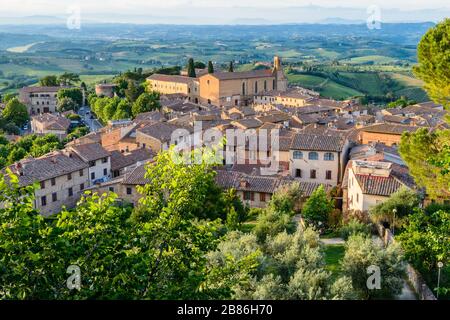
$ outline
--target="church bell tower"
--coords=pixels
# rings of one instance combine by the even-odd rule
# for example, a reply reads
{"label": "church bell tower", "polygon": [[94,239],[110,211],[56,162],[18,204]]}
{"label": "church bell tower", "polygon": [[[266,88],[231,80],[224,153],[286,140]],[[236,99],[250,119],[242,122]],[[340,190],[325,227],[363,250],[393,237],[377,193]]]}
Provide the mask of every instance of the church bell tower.
{"label": "church bell tower", "polygon": [[275,56],[274,59],[273,67],[273,71],[275,78],[276,88],[274,88],[275,90],[280,91],[282,92],[287,91],[288,86],[288,82],[287,78],[284,73],[284,71],[282,65],[281,59],[279,56]]}

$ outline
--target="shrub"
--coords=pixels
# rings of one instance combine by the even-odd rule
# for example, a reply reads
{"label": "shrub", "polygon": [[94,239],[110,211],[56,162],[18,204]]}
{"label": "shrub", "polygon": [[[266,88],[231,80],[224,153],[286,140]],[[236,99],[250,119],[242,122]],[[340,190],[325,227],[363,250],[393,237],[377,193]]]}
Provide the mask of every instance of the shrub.
{"label": "shrub", "polygon": [[342,238],[346,240],[352,235],[358,234],[362,234],[367,235],[371,233],[371,225],[363,223],[355,219],[352,219],[346,224],[340,228],[340,233]]}

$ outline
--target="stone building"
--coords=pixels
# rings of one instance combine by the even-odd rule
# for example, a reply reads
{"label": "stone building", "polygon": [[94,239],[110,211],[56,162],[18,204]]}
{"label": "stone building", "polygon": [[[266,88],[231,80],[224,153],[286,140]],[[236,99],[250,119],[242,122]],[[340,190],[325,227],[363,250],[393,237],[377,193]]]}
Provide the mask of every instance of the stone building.
{"label": "stone building", "polygon": [[90,185],[89,181],[88,170],[89,165],[72,152],[66,150],[53,152],[38,158],[26,158],[8,167],[14,174],[18,176],[20,186],[27,186],[36,183],[40,186],[35,192],[34,208],[39,211],[42,215],[47,216],[60,212],[63,206],[70,208],[74,207],[85,189]]}
{"label": "stone building", "polygon": [[19,90],[19,100],[26,105],[29,114],[32,115],[44,113],[52,113],[56,112],[57,104],[57,95],[58,91],[62,89],[71,88],[71,87],[58,86],[50,87],[37,86],[35,87],[24,87]]}
{"label": "stone building", "polygon": [[95,92],[97,96],[112,97],[110,98],[114,97],[115,93],[114,92],[116,86],[115,84],[111,84],[103,83],[101,84],[97,84],[95,87]]}
{"label": "stone building", "polygon": [[361,144],[382,143],[388,146],[399,145],[401,138],[402,132],[413,132],[417,131],[421,127],[415,126],[410,126],[398,124],[386,123],[376,124],[369,126],[360,129],[359,138]]}
{"label": "stone building", "polygon": [[146,79],[151,89],[164,94],[183,94],[187,96],[189,101],[194,103],[211,104],[219,106],[243,106],[253,103],[253,97],[263,92],[276,90],[282,92],[287,90],[288,82],[283,70],[280,57],[274,57],[273,69],[268,69],[240,72],[225,72],[203,73],[194,78],[178,75],[172,75],[154,74]]}
{"label": "stone building", "polygon": [[345,137],[337,135],[323,135],[304,133],[298,133],[292,140],[290,147],[290,167],[291,175],[303,181],[315,182],[329,184],[335,186],[341,183],[343,177],[350,146],[350,142]]}
{"label": "stone building", "polygon": [[53,134],[57,136],[61,141],[67,136],[67,132],[71,124],[70,120],[64,117],[55,114],[45,113],[47,114],[42,114],[31,117],[31,130],[32,132],[40,135]]}
{"label": "stone building", "polygon": [[93,143],[89,144],[86,144],[70,146],[69,150],[73,152],[89,165],[88,170],[88,175],[90,183],[91,184],[107,181],[111,176],[111,168],[110,153],[106,150],[98,143]]}

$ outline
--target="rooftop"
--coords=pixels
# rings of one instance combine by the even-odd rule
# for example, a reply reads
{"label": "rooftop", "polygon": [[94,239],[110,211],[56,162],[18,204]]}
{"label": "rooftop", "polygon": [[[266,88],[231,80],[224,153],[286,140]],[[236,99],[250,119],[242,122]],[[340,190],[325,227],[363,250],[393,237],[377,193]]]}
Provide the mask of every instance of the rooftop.
{"label": "rooftop", "polygon": [[302,150],[327,151],[341,152],[345,143],[346,139],[338,135],[322,135],[303,133],[297,133],[294,137],[290,147],[291,149]]}
{"label": "rooftop", "polygon": [[80,158],[87,162],[96,160],[110,156],[110,153],[101,146],[101,144],[97,143],[89,143],[91,144],[86,144],[74,145],[70,147]]}

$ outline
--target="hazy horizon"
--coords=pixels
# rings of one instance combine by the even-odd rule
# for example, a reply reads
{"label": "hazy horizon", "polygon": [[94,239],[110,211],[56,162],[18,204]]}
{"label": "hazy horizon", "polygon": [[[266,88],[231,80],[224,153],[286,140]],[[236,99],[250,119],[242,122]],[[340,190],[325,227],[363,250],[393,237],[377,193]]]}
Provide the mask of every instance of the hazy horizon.
{"label": "hazy horizon", "polygon": [[50,0],[10,0],[7,7],[0,8],[0,24],[15,24],[19,25],[30,24],[63,23],[72,15],[78,11],[82,23],[120,23],[143,24],[175,24],[204,25],[212,24],[216,25],[225,24],[276,24],[329,23],[364,23],[371,17],[376,17],[382,22],[388,23],[409,22],[436,22],[450,16],[450,7],[447,2],[432,0],[426,2],[420,1],[409,2],[400,0],[384,1],[356,1],[352,0],[340,1],[338,7],[333,1],[308,1],[298,0],[292,1],[288,0],[280,3],[250,0],[230,0],[226,1],[220,0],[205,1],[201,0],[166,0],[163,4],[154,1],[134,0],[123,1],[115,0],[109,1],[106,5],[86,0],[71,1],[67,0],[62,0],[52,4]]}

